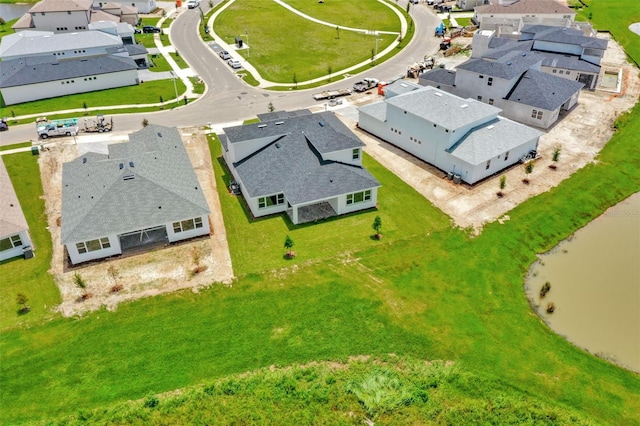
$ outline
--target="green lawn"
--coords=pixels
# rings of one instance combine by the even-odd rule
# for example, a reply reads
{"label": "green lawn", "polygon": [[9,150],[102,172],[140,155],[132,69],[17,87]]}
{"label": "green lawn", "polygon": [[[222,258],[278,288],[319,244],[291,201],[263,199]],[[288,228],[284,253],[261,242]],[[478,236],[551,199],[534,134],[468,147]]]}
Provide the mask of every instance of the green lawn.
{"label": "green lawn", "polygon": [[[242,36],[246,42],[246,30],[249,34],[250,61],[259,71],[263,77],[271,81],[285,83],[293,83],[294,73],[298,82],[326,75],[329,66],[336,71],[369,59],[373,56],[376,44],[375,37],[371,35],[360,34],[312,23],[272,2],[256,2],[248,0],[238,0],[219,15],[214,24],[216,33],[228,43],[233,44],[236,36]],[[399,32],[400,22],[390,9],[380,6],[372,7],[373,14],[371,18],[375,23],[379,19],[390,19]],[[381,51],[398,38],[394,35],[380,34],[377,51]],[[351,22],[343,6],[334,6],[342,3],[332,3],[336,19],[344,19],[345,23]],[[239,52],[248,59],[249,54],[244,50]],[[378,3],[370,0],[365,4],[372,5]],[[287,31],[281,31],[283,25],[287,27]],[[359,2],[347,2],[352,6]],[[372,30],[382,29],[367,26]],[[380,16],[376,20],[373,16]]]}
{"label": "green lawn", "polygon": [[25,142],[23,143],[19,143],[10,145],[0,146],[0,151],[12,150],[15,149],[27,147],[29,147],[33,144],[30,142]]}
{"label": "green lawn", "polygon": [[[44,201],[41,197],[43,193],[37,161],[38,157],[28,152],[2,156],[0,161],[4,161],[27,221],[35,255],[33,259],[14,258],[0,263],[1,290],[0,295],[0,329],[3,329],[35,325],[55,316],[51,311],[54,306],[60,303],[59,291],[52,278],[47,272],[49,270],[52,252],[52,244],[47,225],[44,207]],[[19,292],[25,294],[29,299],[30,312],[22,316],[18,311],[16,296]],[[3,357],[6,353],[2,351]]]}
{"label": "green lawn", "polygon": [[0,26],[0,39],[5,36],[11,34],[15,32],[11,27],[17,22],[19,18],[14,19],[9,21],[6,21],[4,25]]}
{"label": "green lawn", "polygon": [[[157,103],[160,95],[166,100],[175,99],[175,92],[172,78],[167,80],[151,81],[138,85],[104,90],[100,91],[70,95],[54,98],[41,100],[3,107],[3,111],[6,111],[8,116],[18,116],[51,111],[59,111],[69,109],[82,108],[85,102],[87,107],[138,104]],[[186,88],[180,80],[176,80],[178,94],[184,93]]]}

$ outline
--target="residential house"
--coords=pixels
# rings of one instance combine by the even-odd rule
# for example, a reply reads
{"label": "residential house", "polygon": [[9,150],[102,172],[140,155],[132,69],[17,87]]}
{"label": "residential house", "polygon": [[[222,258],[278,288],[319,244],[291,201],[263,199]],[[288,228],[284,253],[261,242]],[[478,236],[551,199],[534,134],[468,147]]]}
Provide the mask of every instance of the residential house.
{"label": "residential house", "polygon": [[[500,116],[500,109],[473,99],[464,99],[433,87],[414,86],[415,90],[405,92],[359,108],[358,127],[396,146],[458,179],[472,185],[514,164],[531,151],[537,149],[541,132]],[[399,81],[392,84],[414,84]]]}
{"label": "residential house", "polygon": [[456,5],[458,9],[463,10],[473,10],[473,9],[478,6],[491,4],[489,0],[456,0]]}
{"label": "residential house", "polygon": [[565,27],[575,20],[576,12],[572,9],[554,0],[494,0],[489,4],[476,7],[474,13],[474,19],[482,31],[487,29],[497,31],[501,33],[513,33],[518,32],[526,25],[538,24]]}
{"label": "residential house", "polygon": [[558,119],[562,111],[568,111],[577,104],[580,91],[584,85],[578,82],[564,79],[541,71],[542,64],[544,57],[537,52],[514,50],[501,55],[497,58],[472,58],[457,66],[455,71],[439,69],[426,72],[420,76],[419,83],[424,86],[432,86],[464,98],[472,98],[503,109],[502,115],[528,125],[546,129],[553,125]]}
{"label": "residential house", "polygon": [[[148,14],[154,11],[157,7],[156,0],[125,0],[118,2],[124,6],[128,6],[133,7],[137,9],[138,13],[143,14]],[[104,9],[105,5],[112,3],[107,1],[93,0],[93,8],[100,8]]]}
{"label": "residential house", "polygon": [[286,212],[293,223],[298,224],[375,207],[377,202],[377,190],[380,184],[362,165],[362,148],[364,144],[331,111],[315,114],[303,110],[286,113],[262,115],[260,123],[250,124],[225,128],[221,140],[224,158],[253,216],[258,217],[277,213]]}
{"label": "residential house", "polygon": [[72,264],[118,255],[129,249],[139,249],[150,244],[170,243],[209,234],[210,230],[208,217],[210,210],[179,133],[177,129],[152,124],[129,135],[129,142],[108,145],[108,155],[90,152],[62,166],[62,221],[61,242],[65,246]]}
{"label": "residential house", "polygon": [[3,161],[0,158],[0,261],[15,257],[22,256],[31,251],[31,243],[29,235],[29,228],[13,186]]}
{"label": "residential house", "polygon": [[92,8],[93,0],[41,0],[28,10],[12,27],[17,32],[26,30],[49,31],[58,33],[63,32],[74,32],[87,30],[90,23],[102,21],[127,22],[135,26],[138,21],[138,12],[134,6],[124,5],[118,8],[114,3],[108,2],[110,9],[106,10]]}
{"label": "residential house", "polygon": [[67,61],[59,61],[54,57],[49,58],[37,57],[21,59],[13,59],[0,62],[0,91],[6,105],[11,105],[24,102],[78,93],[82,93],[139,84],[137,65],[131,58],[112,55],[107,55]]}

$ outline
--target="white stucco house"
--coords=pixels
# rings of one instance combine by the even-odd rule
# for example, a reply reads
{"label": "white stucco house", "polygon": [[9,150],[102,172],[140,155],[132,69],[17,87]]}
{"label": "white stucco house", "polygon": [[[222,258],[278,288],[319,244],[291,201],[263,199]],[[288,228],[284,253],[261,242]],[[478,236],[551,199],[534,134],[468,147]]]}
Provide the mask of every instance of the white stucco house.
{"label": "white stucco house", "polygon": [[472,58],[457,66],[455,71],[443,69],[436,69],[423,73],[419,78],[420,85],[434,87],[464,98],[471,98],[502,109],[501,115],[531,126],[547,129],[557,121],[562,111],[568,111],[578,103],[580,91],[585,84],[579,82],[562,78],[542,71],[543,55],[533,51],[511,50],[492,57]]}
{"label": "white stucco house", "polygon": [[456,0],[456,6],[461,10],[473,10],[476,6],[486,5],[490,4],[490,0]]}
{"label": "white stucco house", "polygon": [[129,249],[140,248],[149,245],[165,244],[210,234],[209,216],[210,210],[177,128],[150,125],[129,135],[129,142],[108,145],[109,155],[90,152],[70,162],[62,164],[62,223],[61,240],[72,264],[118,255]]}
{"label": "white stucco house", "polygon": [[414,89],[359,108],[358,127],[396,146],[443,171],[469,184],[474,184],[518,162],[520,158],[537,148],[541,132],[500,116],[501,109],[473,99],[464,99],[433,87],[425,87],[399,81],[393,84],[412,85]]}
{"label": "white stucco house", "polygon": [[0,158],[0,261],[2,261],[23,255],[28,251],[32,249],[31,244],[28,225],[23,213],[18,199],[4,163]]}
{"label": "white stucco house", "polygon": [[9,60],[0,62],[0,90],[6,105],[11,105],[41,99],[139,84],[137,65],[132,58],[113,55],[107,55],[64,61],[58,61],[54,56],[47,60],[42,57]]}
{"label": "white stucco house", "polygon": [[286,212],[294,225],[376,207],[379,182],[362,166],[362,141],[331,112],[314,114],[304,110],[288,113],[284,112],[259,115],[262,122],[225,128],[221,140],[224,158],[253,216],[257,217]]}
{"label": "white stucco house", "polygon": [[553,0],[493,0],[490,4],[477,6],[474,11],[474,21],[479,24],[479,29],[484,30],[488,29],[503,33],[514,33],[518,32],[526,25],[538,24],[565,27],[575,20],[576,12],[572,9],[557,1]]}

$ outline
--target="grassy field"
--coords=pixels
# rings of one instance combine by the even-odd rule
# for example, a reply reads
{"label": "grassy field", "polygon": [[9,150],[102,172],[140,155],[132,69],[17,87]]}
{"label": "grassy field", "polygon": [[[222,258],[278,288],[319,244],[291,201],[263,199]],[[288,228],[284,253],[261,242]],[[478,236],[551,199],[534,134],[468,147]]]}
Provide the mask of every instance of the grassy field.
{"label": "grassy field", "polygon": [[[83,108],[85,102],[88,107],[117,105],[140,104],[157,103],[160,95],[166,100],[175,99],[175,92],[172,79],[167,80],[149,81],[139,85],[110,89],[100,91],[77,94],[7,106],[3,105],[2,114],[11,117],[51,111],[59,111],[69,109]],[[176,80],[178,93],[182,94],[186,89],[181,80]]]}
{"label": "grassy field", "polygon": [[[477,238],[448,226],[448,218],[368,157],[365,165],[384,185],[379,196],[383,241],[366,240],[371,233],[369,212],[307,227],[290,227],[281,216],[251,222],[238,198],[227,194],[223,185],[225,178],[215,150],[212,155],[235,271],[241,276],[230,286],[214,285],[197,293],[186,291],[121,305],[116,312],[101,311],[75,319],[17,317],[16,311],[1,311],[3,324],[15,323],[0,333],[0,423],[7,424],[73,414],[72,425],[93,419],[94,424],[214,423],[218,421],[260,423],[329,423],[362,424],[365,414],[380,424],[420,424],[430,421],[447,424],[578,424],[582,423],[640,425],[640,377],[581,351],[550,330],[530,309],[523,292],[523,278],[537,254],[548,250],[617,202],[640,190],[640,151],[636,148],[640,127],[640,104],[618,121],[618,130],[593,163],[573,174],[569,180],[511,210],[508,222],[488,224]],[[21,179],[19,197],[41,204],[38,169],[16,169],[29,163],[29,153],[5,158],[10,174]],[[402,370],[418,371],[424,360],[454,360],[458,372],[441,371],[431,382],[414,382],[417,376]],[[347,373],[327,373],[325,364],[287,369],[273,368],[326,360],[345,363],[357,355],[373,355],[369,367],[352,363]],[[300,258],[288,263],[282,259],[284,232],[292,234]],[[11,264],[0,265],[3,286],[15,289],[23,279],[2,269]],[[367,398],[364,382],[378,383],[372,389],[394,389],[378,400]],[[204,383],[208,386],[155,399],[149,395]],[[633,17],[625,13],[611,31],[617,36]],[[37,221],[42,207],[26,205],[22,204]],[[141,400],[92,412],[88,411],[128,400]],[[57,295],[49,294],[40,304],[56,304]],[[399,375],[386,383],[390,369]],[[416,375],[425,378],[435,374],[430,370]],[[42,270],[36,279],[50,279]],[[414,388],[427,389],[425,397]]]}
{"label": "grassy field", "polygon": [[[236,36],[242,36],[246,42],[246,30],[249,34],[250,61],[259,71],[263,77],[271,81],[285,83],[293,83],[294,77],[300,82],[326,75],[329,67],[336,71],[369,59],[373,56],[376,44],[375,37],[315,24],[271,2],[257,2],[246,0],[240,0],[235,2],[219,15],[214,24],[216,33],[228,43],[233,44]],[[333,15],[324,17],[343,26],[360,24],[360,20],[346,19],[358,15],[346,12],[344,8],[360,2],[348,2],[344,3],[331,3],[331,8],[325,7],[325,14],[328,9]],[[385,20],[397,23],[390,27],[400,32],[400,22],[390,9],[383,6],[371,7],[374,22]],[[380,34],[377,51],[381,51],[396,39],[396,35]],[[365,28],[373,30],[383,30],[368,24]],[[248,52],[244,50],[239,52],[248,59]],[[285,18],[287,31],[281,31]],[[368,7],[377,2],[368,0]],[[389,28],[388,24],[383,28]]]}
{"label": "grassy field", "polygon": [[16,23],[19,18],[14,19],[9,21],[6,21],[4,25],[0,26],[0,39],[5,36],[11,34],[15,32],[11,27]]}
{"label": "grassy field", "polygon": [[0,151],[12,150],[15,149],[27,147],[29,147],[33,144],[30,142],[25,142],[23,143],[19,143],[10,145],[0,146]]}

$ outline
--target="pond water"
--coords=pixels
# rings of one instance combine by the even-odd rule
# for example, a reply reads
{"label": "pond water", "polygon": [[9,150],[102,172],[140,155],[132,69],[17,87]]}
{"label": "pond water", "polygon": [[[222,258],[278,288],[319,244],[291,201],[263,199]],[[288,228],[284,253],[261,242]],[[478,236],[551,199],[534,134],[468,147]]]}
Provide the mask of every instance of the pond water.
{"label": "pond water", "polygon": [[34,4],[3,4],[3,2],[0,6],[0,16],[6,21],[12,20],[20,17],[30,9]]}
{"label": "pond water", "polygon": [[[527,296],[544,321],[556,332],[575,344],[598,356],[640,373],[640,192],[610,209],[549,252],[540,256],[538,261],[532,265],[525,286]],[[544,298],[540,298],[540,289],[548,281],[552,287]],[[555,307],[554,313],[547,313],[547,305],[551,302]]]}

